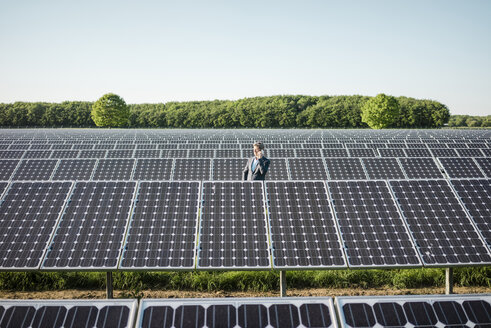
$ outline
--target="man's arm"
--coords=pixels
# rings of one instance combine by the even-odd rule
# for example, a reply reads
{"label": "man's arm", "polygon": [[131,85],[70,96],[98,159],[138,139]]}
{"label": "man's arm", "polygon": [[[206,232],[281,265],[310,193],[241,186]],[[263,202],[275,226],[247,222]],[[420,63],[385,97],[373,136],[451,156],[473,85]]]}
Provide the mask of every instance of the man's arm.
{"label": "man's arm", "polygon": [[268,170],[270,164],[270,160],[265,158],[263,158],[258,161],[259,172],[263,175],[266,174]]}

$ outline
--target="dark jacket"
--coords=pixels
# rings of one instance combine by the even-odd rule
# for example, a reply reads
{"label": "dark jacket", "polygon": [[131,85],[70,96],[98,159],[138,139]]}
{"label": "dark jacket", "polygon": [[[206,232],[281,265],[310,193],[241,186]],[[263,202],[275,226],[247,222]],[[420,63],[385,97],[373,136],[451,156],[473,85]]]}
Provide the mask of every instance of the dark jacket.
{"label": "dark jacket", "polygon": [[247,181],[258,180],[265,180],[265,176],[268,170],[270,164],[270,160],[265,157],[260,158],[255,168],[254,172],[251,171],[252,163],[254,161],[255,157],[250,157],[252,158],[249,158],[245,167],[243,171],[243,180]]}

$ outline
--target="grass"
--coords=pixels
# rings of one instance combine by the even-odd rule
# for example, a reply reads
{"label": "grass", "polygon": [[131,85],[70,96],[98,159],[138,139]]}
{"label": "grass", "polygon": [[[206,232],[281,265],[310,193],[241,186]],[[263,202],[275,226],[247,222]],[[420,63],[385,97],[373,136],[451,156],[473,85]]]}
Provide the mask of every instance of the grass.
{"label": "grass", "polygon": [[[252,291],[261,292],[279,289],[279,271],[249,271],[199,272],[114,272],[113,277],[113,285],[115,289],[130,291],[128,296],[137,296],[141,290],[148,289],[173,290],[188,290],[212,292],[217,291]],[[421,269],[361,270],[327,270],[305,271],[287,271],[287,288],[379,288],[383,287],[404,288],[443,287],[445,282],[445,269],[436,269],[425,268]],[[0,290],[21,291],[40,291],[74,289],[104,289],[106,282],[106,274],[102,272],[0,272]],[[454,282],[456,286],[469,287],[474,286],[491,287],[491,267],[454,268]]]}

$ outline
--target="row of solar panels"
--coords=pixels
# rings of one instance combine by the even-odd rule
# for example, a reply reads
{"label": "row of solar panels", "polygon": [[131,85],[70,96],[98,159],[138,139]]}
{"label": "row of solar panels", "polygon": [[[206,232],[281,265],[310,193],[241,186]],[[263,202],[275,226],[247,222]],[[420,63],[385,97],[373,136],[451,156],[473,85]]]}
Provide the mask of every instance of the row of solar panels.
{"label": "row of solar panels", "polygon": [[3,194],[0,206],[0,270],[192,270],[196,269],[209,270],[243,269],[250,270],[333,268],[354,268],[491,265],[491,180],[443,180],[310,181],[198,182],[22,182],[0,183],[0,190]]}
{"label": "row of solar panels", "polygon": [[[0,159],[0,181],[14,180],[23,181],[103,180],[229,180],[243,180],[242,172],[247,162],[246,158],[210,159],[178,159],[65,159],[57,160],[53,159],[37,160],[6,160]],[[278,158],[271,160],[267,176],[267,180],[315,180],[400,179],[448,178],[491,178],[491,158],[333,158]]]}
{"label": "row of solar panels", "polygon": [[[45,159],[50,158],[54,159],[73,158],[225,158],[248,157],[252,156],[252,146],[245,149],[233,149],[229,147],[225,149],[167,149],[107,150],[98,149],[92,150],[0,150],[0,159]],[[487,157],[491,156],[491,149],[482,149],[424,148],[410,148],[406,149],[398,148],[331,148],[327,149],[309,148],[289,148],[287,149],[268,149],[264,151],[265,155],[270,158],[321,157],[327,158],[336,157]]]}
{"label": "row of solar panels", "polygon": [[334,303],[331,297],[305,298],[246,298],[212,299],[142,299],[139,303],[135,300],[18,300],[14,301],[0,300],[0,327],[9,327],[22,328],[26,327],[66,328],[87,327],[110,328],[151,328],[155,327],[166,328],[195,328],[214,327],[233,328],[302,327],[306,328],[369,327],[471,327],[482,328],[491,326],[491,294],[469,294],[467,295],[449,295],[361,297],[335,297]]}

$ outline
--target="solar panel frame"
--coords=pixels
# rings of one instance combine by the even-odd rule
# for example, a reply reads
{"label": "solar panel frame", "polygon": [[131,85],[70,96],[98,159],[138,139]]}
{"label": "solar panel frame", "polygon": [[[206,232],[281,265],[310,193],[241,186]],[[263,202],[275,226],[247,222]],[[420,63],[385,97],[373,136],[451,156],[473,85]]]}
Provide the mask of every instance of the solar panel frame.
{"label": "solar panel frame", "polygon": [[[265,197],[265,191],[263,181],[202,181],[201,186],[201,202],[198,222],[199,220],[198,236],[196,270],[203,270],[217,271],[226,270],[270,270],[272,267],[271,251],[270,236],[269,232],[270,230]],[[268,265],[261,266],[263,265],[251,266],[247,265],[241,266],[231,265],[233,266],[204,266],[200,265],[200,261],[202,250],[203,227],[204,221],[203,216],[205,199],[205,185],[210,183],[215,184],[222,184],[229,183],[238,184],[236,183],[245,184],[250,184],[252,188],[253,184],[260,184],[261,186],[263,211],[262,218],[264,220],[266,248],[268,253],[267,258]],[[245,222],[246,218],[241,221]],[[260,252],[263,249],[259,249]]]}
{"label": "solar panel frame", "polygon": [[[336,296],[334,301],[335,307],[339,321],[340,327],[353,327],[352,325],[348,324],[343,308],[349,304],[366,304],[371,310],[371,316],[374,320],[374,324],[370,326],[363,324],[363,327],[385,327],[391,326],[408,327],[427,327],[432,325],[422,324],[416,325],[407,318],[407,314],[405,310],[402,311],[401,319],[407,320],[405,325],[398,324],[394,325],[383,325],[377,320],[377,316],[374,312],[373,307],[377,304],[398,304],[402,309],[404,304],[413,303],[427,303],[433,312],[433,305],[437,302],[456,302],[462,306],[464,302],[477,301],[483,301],[491,304],[491,294],[460,294],[458,295],[408,295],[386,296]],[[442,323],[436,315],[437,323],[433,326],[440,327],[444,326],[447,327],[465,327],[465,324],[456,325]],[[475,323],[475,327],[479,327],[479,323]],[[483,323],[480,327],[484,327],[487,323]],[[369,315],[365,313],[365,319]],[[361,327],[356,324],[354,327]],[[472,327],[472,321],[470,326]]]}
{"label": "solar panel frame", "polygon": [[437,158],[437,159],[441,167],[444,169],[446,174],[452,179],[467,178],[484,178],[485,176],[484,172],[481,171],[481,169],[472,158],[466,157],[453,157],[455,158],[447,157]]}
{"label": "solar panel frame", "polygon": [[[304,305],[311,305],[318,304],[327,307],[327,311],[329,315],[330,325],[319,326],[321,327],[338,328],[338,324],[333,299],[330,297],[290,297],[286,298],[276,297],[268,297],[266,298],[201,298],[191,299],[187,298],[177,299],[142,299],[138,310],[138,314],[136,319],[135,328],[150,327],[146,325],[143,326],[144,315],[146,310],[153,307],[161,307],[165,306],[171,308],[173,311],[171,320],[167,321],[165,317],[163,327],[177,327],[175,316],[176,311],[179,307],[190,306],[201,306],[204,311],[202,321],[205,325],[199,325],[196,321],[194,325],[188,323],[194,327],[212,327],[214,322],[209,323],[207,310],[215,306],[232,306],[236,315],[233,321],[236,325],[227,325],[231,327],[244,327],[249,325],[241,326],[239,317],[240,313],[239,308],[246,305],[257,306],[264,306],[266,313],[267,322],[262,323],[260,327],[282,327],[277,318],[271,318],[270,312],[275,311],[271,308],[276,305],[292,305],[298,309],[298,317],[300,325],[297,327],[314,327],[311,325],[307,325],[303,319],[309,320],[309,318],[304,318],[301,308]],[[159,326],[162,325],[162,320],[158,320]],[[216,323],[217,327],[222,327],[222,325]],[[255,327],[255,322],[250,324]],[[326,317],[325,321],[329,321]]]}
{"label": "solar panel frame", "polygon": [[[301,270],[326,269],[345,269],[348,267],[346,258],[347,258],[345,249],[342,243],[340,235],[339,225],[336,219],[332,203],[325,180],[280,180],[278,181],[265,181],[264,185],[265,199],[267,210],[269,238],[273,268],[277,270],[284,270],[288,269]],[[277,265],[275,259],[275,244],[281,244],[281,240],[274,242],[274,238],[273,227],[274,229],[272,214],[271,203],[267,186],[279,183],[295,184],[300,183],[314,183],[318,182],[323,183],[326,198],[330,213],[330,218],[336,231],[337,239],[337,243],[342,253],[343,265],[304,265],[306,266],[298,265]],[[325,221],[329,221],[328,217]],[[299,251],[305,251],[304,249]]]}
{"label": "solar panel frame", "polygon": [[[347,265],[351,268],[398,268],[402,267],[407,268],[415,268],[422,267],[423,263],[416,246],[415,241],[409,229],[405,218],[400,209],[388,182],[387,180],[358,180],[354,181],[340,180],[333,180],[325,182],[328,191],[334,216],[337,224],[339,234],[347,261]],[[380,265],[374,264],[369,265],[361,264],[354,264],[350,263],[350,257],[344,244],[346,241],[344,235],[342,232],[340,220],[341,220],[338,216],[339,211],[337,211],[335,201],[332,197],[332,185],[339,183],[376,183],[376,181],[385,185],[399,217],[403,225],[404,230],[408,237],[408,241],[410,242],[413,249],[418,260],[418,263],[414,264],[399,264],[399,263],[392,265],[384,264]],[[372,221],[372,218],[368,219]]]}
{"label": "solar panel frame", "polygon": [[[52,234],[51,238],[44,256],[41,262],[40,270],[47,271],[103,271],[108,272],[117,270],[123,249],[123,244],[125,240],[129,225],[130,218],[132,214],[138,185],[137,181],[128,181],[128,182],[117,180],[113,180],[111,181],[80,181],[73,183],[71,191],[67,200],[71,200],[72,197],[78,184],[104,184],[108,183],[123,184],[134,184],[134,188],[129,207],[128,212],[126,215],[126,221],[123,232],[119,241],[118,255],[116,259],[116,264],[113,266],[72,266],[68,265],[61,267],[55,266],[46,266],[45,263],[48,259],[57,235],[61,227],[62,220],[64,220],[69,206],[66,200],[62,214],[57,223],[56,228]],[[76,246],[77,242],[71,244]]]}
{"label": "solar panel frame", "polygon": [[[457,194],[449,181],[445,179],[438,179],[424,180],[418,179],[420,180],[389,180],[388,183],[390,188],[389,188],[397,205],[407,227],[414,242],[414,244],[419,254],[424,266],[431,267],[443,267],[476,266],[483,266],[491,264],[491,251],[487,245],[475,223],[469,216],[468,212],[459,196]],[[447,262],[436,262],[430,263],[425,260],[425,256],[432,257],[436,256],[428,252],[423,255],[422,248],[429,249],[430,245],[420,246],[418,240],[427,244],[427,240],[422,236],[418,239],[415,234],[423,235],[420,231],[414,231],[408,221],[408,219],[414,220],[414,218],[408,218],[405,210],[404,211],[396,193],[395,184],[400,182],[415,183],[424,182],[441,182],[445,184],[449,187],[449,190],[454,196],[466,218],[474,230],[478,237],[477,239],[482,243],[482,245],[487,250],[486,255],[490,260],[487,262],[468,262],[452,263],[447,260]],[[447,254],[443,254],[442,257],[447,257]],[[428,210],[427,208],[422,207],[423,209]],[[475,246],[481,246],[481,245],[472,245]],[[426,221],[425,224],[429,224]],[[436,248],[432,246],[431,248]]]}
{"label": "solar panel frame", "polygon": [[[74,321],[69,326],[66,322],[70,313],[70,309],[75,309],[85,307],[95,307],[98,311],[94,320],[94,324],[98,322],[97,327],[106,327],[107,319],[99,325],[99,317],[100,313],[104,308],[126,306],[128,309],[127,325],[123,326],[115,326],[113,321],[110,325],[112,327],[133,327],[137,315],[138,307],[138,301],[134,299],[120,299],[108,300],[94,299],[88,300],[52,299],[44,300],[0,300],[0,306],[4,307],[7,309],[14,307],[32,307],[35,312],[33,315],[31,320],[27,324],[31,323],[30,328],[36,317],[37,311],[45,307],[62,307],[67,310],[62,322],[63,327],[69,328],[74,326]],[[46,322],[40,321],[40,326],[36,325],[35,327],[45,327]],[[73,321],[80,318],[73,317]],[[0,314],[0,323],[3,319]],[[54,323],[52,327],[58,326]],[[81,324],[78,320],[76,324]]]}
{"label": "solar panel frame", "polygon": [[14,184],[29,184],[33,185],[37,183],[54,184],[62,185],[66,183],[70,183],[70,187],[69,187],[62,205],[60,207],[59,212],[56,217],[52,226],[48,239],[44,245],[42,250],[42,254],[39,258],[38,262],[36,266],[28,267],[21,267],[17,266],[7,267],[0,266],[0,271],[34,271],[39,270],[45,256],[48,248],[51,243],[53,236],[60,221],[64,213],[67,203],[72,192],[75,184],[71,181],[42,182],[21,181],[11,182],[8,186],[3,192],[2,197],[0,201],[0,206],[5,202],[5,198],[8,192],[12,188]]}
{"label": "solar panel frame", "polygon": [[[201,205],[200,206],[202,188],[201,181],[150,181],[140,181],[138,184],[137,189],[131,210],[131,215],[125,232],[124,241],[122,245],[122,251],[117,264],[118,270],[131,271],[149,270],[156,271],[188,271],[196,269],[197,261],[197,251],[199,226],[200,222],[199,221]],[[175,183],[179,184],[192,183],[198,183],[198,190],[196,204],[196,216],[195,214],[196,221],[194,233],[193,250],[193,265],[188,267],[178,266],[124,266],[122,262],[124,260],[130,234],[132,228],[132,224],[135,220],[135,212],[138,202],[142,183],[158,183],[167,182],[171,184]]]}

